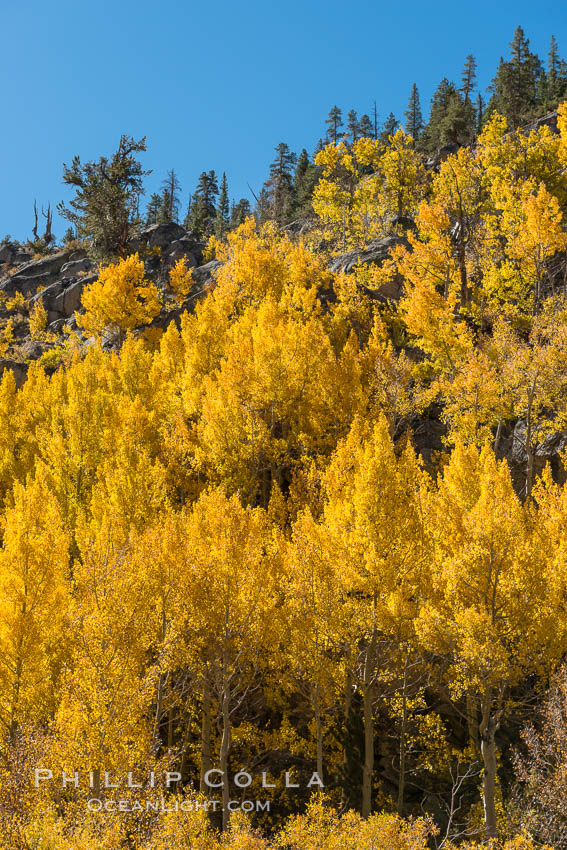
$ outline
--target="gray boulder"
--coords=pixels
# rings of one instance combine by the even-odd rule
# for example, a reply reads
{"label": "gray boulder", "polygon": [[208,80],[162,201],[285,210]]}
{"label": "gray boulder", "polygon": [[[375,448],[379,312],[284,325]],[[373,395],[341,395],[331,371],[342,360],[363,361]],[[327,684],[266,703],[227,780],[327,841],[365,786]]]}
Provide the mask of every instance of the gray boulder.
{"label": "gray boulder", "polygon": [[69,261],[72,251],[62,251],[49,256],[25,264],[9,277],[0,282],[0,289],[9,294],[20,292],[27,298],[36,294],[38,288],[48,286],[57,280],[63,266]]}
{"label": "gray boulder", "polygon": [[30,299],[31,306],[40,300],[48,313],[48,320],[50,324],[60,318],[69,318],[81,305],[81,298],[84,288],[98,278],[98,273],[95,272],[80,278],[73,278],[60,280],[50,285]]}
{"label": "gray boulder", "polygon": [[0,361],[0,377],[3,375],[4,371],[9,370],[14,374],[15,382],[18,388],[23,384],[26,378],[28,368],[26,363],[11,360],[2,358]]}
{"label": "gray boulder", "polygon": [[193,279],[198,287],[202,287],[214,280],[213,272],[222,265],[221,261],[215,259],[206,264],[193,269],[192,274]]}
{"label": "gray boulder", "polygon": [[173,242],[186,236],[187,234],[184,228],[174,222],[170,222],[165,224],[157,224],[150,227],[141,233],[139,237],[140,242],[144,244],[150,249],[155,247],[164,248]]}
{"label": "gray boulder", "polygon": [[334,272],[352,273],[357,266],[364,265],[382,265],[389,256],[391,248],[401,244],[409,248],[409,242],[405,237],[399,236],[393,236],[372,241],[366,250],[347,253],[334,258],[329,265],[329,269]]}
{"label": "gray boulder", "polygon": [[72,259],[61,267],[60,272],[61,278],[67,278],[76,277],[81,273],[91,272],[93,264],[87,256],[80,259]]}

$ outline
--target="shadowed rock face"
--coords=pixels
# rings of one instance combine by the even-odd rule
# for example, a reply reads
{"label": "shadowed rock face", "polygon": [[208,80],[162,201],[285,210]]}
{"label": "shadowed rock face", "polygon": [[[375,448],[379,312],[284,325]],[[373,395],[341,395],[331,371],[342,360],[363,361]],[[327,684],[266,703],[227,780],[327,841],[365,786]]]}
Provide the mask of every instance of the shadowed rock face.
{"label": "shadowed rock face", "polygon": [[[391,236],[372,241],[366,250],[351,252],[336,257],[330,262],[329,267],[332,272],[350,274],[358,267],[366,265],[375,265],[380,266],[388,259],[391,249],[399,244],[409,248],[410,244],[405,236]],[[392,280],[383,284],[376,290],[365,290],[371,295],[379,300],[400,299],[402,292],[402,280],[393,275]]]}
{"label": "shadowed rock face", "polygon": [[0,358],[0,381],[5,370],[12,371],[14,376],[16,385],[18,388],[24,383],[27,373],[28,365],[24,363],[2,358]]}
{"label": "shadowed rock face", "polygon": [[7,294],[22,293],[24,297],[29,298],[36,294],[39,287],[46,287],[55,282],[62,277],[64,267],[72,262],[89,262],[84,251],[61,251],[37,260],[26,263],[9,276],[0,280],[0,289]]}
{"label": "shadowed rock face", "polygon": [[376,265],[380,266],[388,257],[391,249],[399,244],[409,247],[409,242],[405,237],[399,236],[392,236],[372,241],[366,250],[347,253],[334,258],[329,265],[329,269],[334,272],[352,273],[357,266],[364,265]]}

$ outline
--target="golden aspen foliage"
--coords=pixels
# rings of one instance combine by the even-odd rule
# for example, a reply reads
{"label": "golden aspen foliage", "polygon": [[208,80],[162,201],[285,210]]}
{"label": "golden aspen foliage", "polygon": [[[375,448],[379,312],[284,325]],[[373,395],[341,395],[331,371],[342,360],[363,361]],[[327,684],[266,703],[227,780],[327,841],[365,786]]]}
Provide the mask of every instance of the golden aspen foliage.
{"label": "golden aspen foliage", "polygon": [[343,407],[335,403],[341,388],[341,370],[322,325],[315,315],[305,318],[288,314],[269,297],[256,309],[250,308],[229,330],[226,354],[215,374],[205,377],[201,417],[196,429],[199,442],[196,457],[209,477],[226,483],[231,490],[240,489],[245,500],[253,502],[259,497],[267,507],[270,482],[275,480],[279,484],[295,463],[305,456],[328,450],[344,430]]}
{"label": "golden aspen foliage", "polygon": [[152,681],[145,682],[144,675],[148,644],[140,625],[146,622],[146,609],[150,601],[144,592],[145,570],[134,569],[128,547],[114,543],[113,524],[110,518],[93,534],[91,528],[77,530],[81,556],[73,565],[74,598],[70,626],[73,654],[64,671],[55,723],[57,739],[51,750],[53,768],[69,771],[71,767],[85,775],[92,771],[96,773],[95,792],[101,789],[104,771],[125,776],[127,770],[146,769],[151,755],[152,731],[145,718],[155,692]]}
{"label": "golden aspen foliage", "polygon": [[[248,690],[257,678],[265,655],[277,631],[277,621],[274,616],[278,576],[280,572],[278,547],[265,512],[260,508],[244,508],[236,495],[229,498],[219,489],[203,493],[187,516],[183,530],[184,556],[179,565],[181,582],[177,586],[176,603],[178,629],[182,627],[186,656],[190,663],[197,666],[204,689],[215,696],[218,707],[218,724],[221,736],[218,757],[218,762],[226,777],[233,738],[234,714]],[[223,827],[228,823],[229,788],[226,782],[222,788],[223,808]],[[212,711],[207,701],[202,711]],[[210,725],[210,718],[203,718],[203,722]]]}
{"label": "golden aspen foliage", "polygon": [[160,308],[157,289],[153,283],[144,281],[144,264],[137,254],[133,254],[115,264],[110,264],[101,268],[98,280],[87,286],[83,293],[81,301],[85,312],[77,316],[77,324],[88,334],[100,338],[103,332],[107,328],[116,333],[122,341],[126,332],[151,322],[158,313]]}
{"label": "golden aspen foliage", "polygon": [[293,526],[292,538],[285,550],[286,598],[283,649],[288,660],[286,666],[294,684],[305,696],[313,713],[315,745],[313,755],[317,773],[323,782],[328,769],[324,749],[324,739],[326,716],[337,703],[337,694],[343,686],[345,674],[344,646],[346,637],[350,634],[350,642],[354,639],[349,607],[333,560],[329,555],[326,538],[327,530],[313,519],[310,510],[299,515]]}
{"label": "golden aspen foliage", "polygon": [[372,850],[378,846],[390,850],[426,850],[429,838],[436,833],[430,821],[422,818],[407,822],[395,816],[386,814],[375,815],[365,820],[357,813],[351,810],[341,814],[317,797],[312,800],[304,814],[290,818],[286,825],[277,836],[275,846],[289,850],[357,850]]}
{"label": "golden aspen foliage", "polygon": [[414,150],[413,139],[401,129],[390,136],[386,145],[372,139],[362,138],[347,147],[342,141],[337,145],[329,145],[317,154],[314,162],[322,168],[323,173],[314,190],[313,207],[320,220],[324,237],[330,241],[336,253],[363,248],[373,239],[383,234],[386,223],[390,217],[412,215],[426,191],[426,174],[418,153]]}
{"label": "golden aspen foliage", "polygon": [[10,317],[3,328],[0,337],[0,356],[5,357],[10,349],[14,342],[14,322],[13,317]]}
{"label": "golden aspen foliage", "polygon": [[424,542],[422,506],[423,493],[427,488],[427,480],[411,447],[407,447],[398,459],[394,449],[387,420],[382,417],[373,426],[355,421],[347,438],[340,443],[325,475],[326,502],[324,512],[324,525],[329,538],[329,546],[341,584],[352,600],[352,614],[364,639],[359,645],[360,658],[357,675],[362,693],[365,746],[362,774],[362,812],[365,817],[371,813],[374,764],[374,705],[381,669],[389,642],[401,642],[411,639],[420,591],[420,578],[427,552]]}
{"label": "golden aspen foliage", "polygon": [[383,181],[379,203],[383,215],[392,216],[413,216],[427,191],[426,173],[419,154],[415,150],[413,137],[399,128],[390,136],[380,159],[380,171],[383,176]]}
{"label": "golden aspen foliage", "polygon": [[182,303],[184,299],[188,294],[193,284],[192,271],[187,265],[185,257],[177,261],[174,266],[170,269],[168,277],[168,287],[174,295],[179,303]]}
{"label": "golden aspen foliage", "polygon": [[[487,228],[491,240],[497,244],[494,248],[490,244],[482,262],[484,269],[483,291],[486,295],[489,309],[495,314],[517,319],[534,314],[537,310],[542,297],[545,274],[548,262],[556,253],[567,248],[567,235],[562,228],[562,215],[558,201],[541,182],[537,189],[531,181],[527,181],[514,188],[506,187],[500,198],[501,211],[497,219],[492,215]],[[505,239],[504,250],[498,248]]]}
{"label": "golden aspen foliage", "polygon": [[26,484],[15,483],[10,505],[2,519],[3,538],[0,553],[0,721],[5,733],[15,734],[18,724],[48,718],[58,698],[60,667],[65,645],[62,635],[65,631],[69,605],[68,568],[68,536],[64,529],[56,502],[49,492],[43,472],[39,469],[34,478],[28,477]]}
{"label": "golden aspen foliage", "polygon": [[482,450],[457,444],[440,481],[438,491],[431,494],[425,514],[432,553],[427,579],[429,584],[416,623],[417,632],[425,647],[439,653],[449,664],[449,688],[454,695],[469,694],[476,700],[484,771],[483,784],[484,821],[487,838],[497,837],[496,797],[497,769],[496,733],[512,704],[512,688],[533,673],[543,674],[550,671],[565,650],[567,636],[560,618],[562,602],[551,574],[551,562],[546,552],[533,546],[528,517],[513,489],[507,464],[497,461],[489,447]]}
{"label": "golden aspen foliage", "polygon": [[42,338],[47,326],[47,312],[43,304],[42,300],[38,300],[30,312],[29,326],[32,339],[42,339]]}

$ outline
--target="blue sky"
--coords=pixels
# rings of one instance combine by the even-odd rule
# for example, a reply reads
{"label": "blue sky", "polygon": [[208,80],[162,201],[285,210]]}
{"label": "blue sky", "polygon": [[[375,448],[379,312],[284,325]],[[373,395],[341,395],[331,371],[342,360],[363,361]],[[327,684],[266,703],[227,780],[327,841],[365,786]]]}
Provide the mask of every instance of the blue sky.
{"label": "blue sky", "polygon": [[[0,135],[0,232],[23,240],[31,234],[34,197],[40,205],[68,199],[70,193],[61,183],[62,164],[78,153],[84,161],[115,151],[121,133],[147,138],[148,150],[141,160],[153,172],[146,182],[148,194],[158,188],[167,170],[174,167],[183,185],[183,205],[202,170],[226,171],[231,197],[249,196],[248,183],[258,192],[277,143],[285,140],[293,150],[312,149],[324,131],[324,120],[332,104],[369,113],[375,98],[382,121],[390,110],[402,117],[413,80],[418,83],[424,112],[441,77],[459,78],[465,56],[472,52],[477,59],[480,88],[488,85],[501,55],[506,55],[516,26],[522,24],[533,49],[546,58],[551,33],[558,39],[561,55],[567,58],[567,4],[562,0],[477,0],[473,3],[420,0],[401,2],[374,0],[289,0],[285,2],[206,0],[184,2],[137,0],[102,0],[96,4],[85,0],[29,0],[25,3],[9,0],[2,10],[2,46],[0,52],[0,79],[2,83],[2,131]],[[55,220],[55,234],[61,236],[65,225]]]}

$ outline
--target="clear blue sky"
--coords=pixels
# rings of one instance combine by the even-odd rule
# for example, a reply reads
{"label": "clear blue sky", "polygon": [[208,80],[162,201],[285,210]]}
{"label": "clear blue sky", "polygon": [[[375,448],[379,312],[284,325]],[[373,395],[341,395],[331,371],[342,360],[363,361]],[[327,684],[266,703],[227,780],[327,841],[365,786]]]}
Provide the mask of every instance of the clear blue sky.
{"label": "clear blue sky", "polygon": [[[285,140],[293,150],[313,149],[324,128],[324,120],[332,104],[369,113],[375,98],[382,121],[390,110],[402,117],[413,80],[418,84],[424,112],[441,77],[459,78],[465,56],[472,52],[477,59],[480,89],[487,87],[501,55],[506,55],[516,26],[522,24],[533,49],[546,58],[551,33],[558,39],[561,55],[567,59],[567,3],[563,0],[475,0],[464,5],[456,0],[388,0],[293,0],[277,3],[272,0],[198,0],[150,2],[146,0],[51,0],[10,0],[2,9],[2,45],[0,49],[0,79],[2,83],[2,131],[0,135],[0,236],[29,237],[33,223],[33,201],[46,205],[70,197],[61,182],[62,164],[77,154],[85,161],[115,151],[121,133],[147,137],[148,150],[141,159],[153,172],[147,181],[147,192],[157,189],[168,168],[174,167],[182,181],[184,206],[201,170],[227,171],[231,197],[250,196],[247,182],[258,192],[277,143]],[[65,225],[55,220],[55,233],[61,237]]]}

